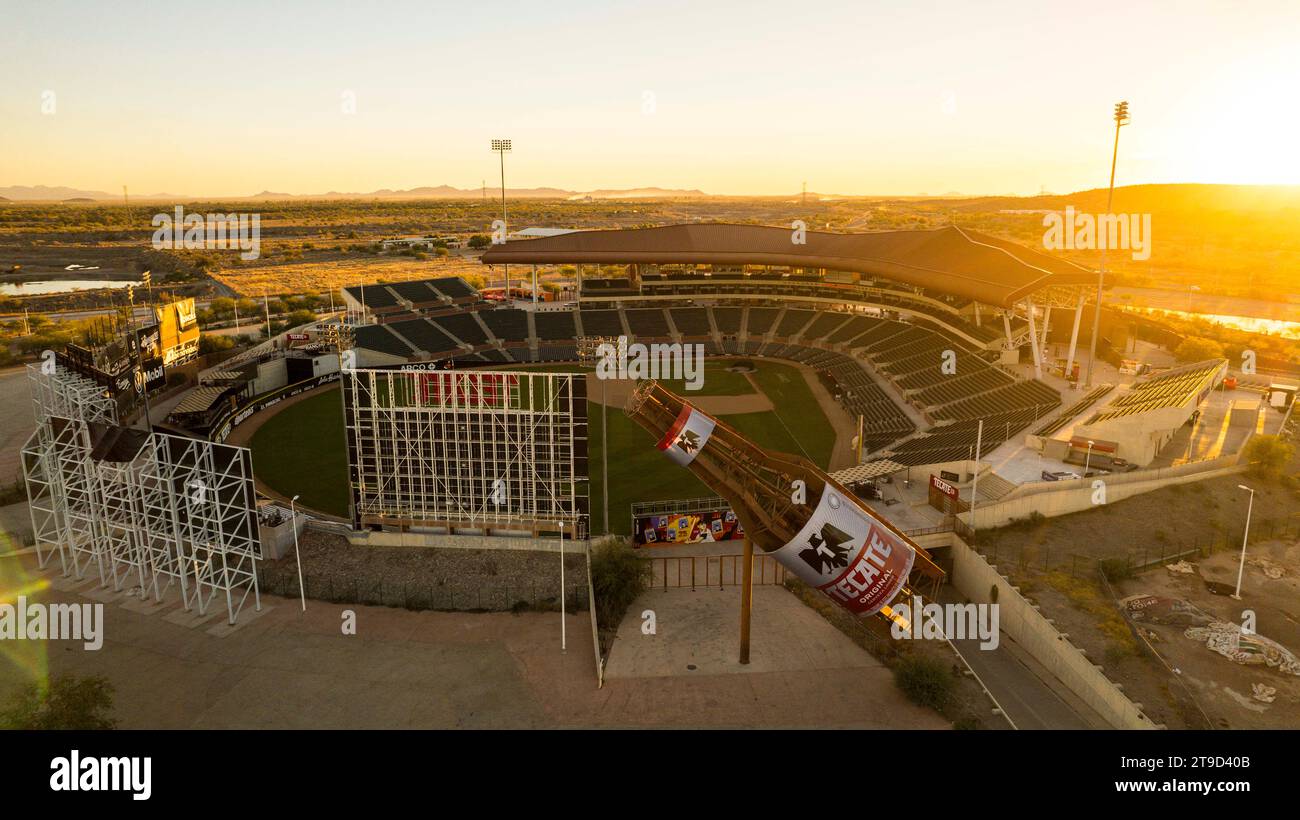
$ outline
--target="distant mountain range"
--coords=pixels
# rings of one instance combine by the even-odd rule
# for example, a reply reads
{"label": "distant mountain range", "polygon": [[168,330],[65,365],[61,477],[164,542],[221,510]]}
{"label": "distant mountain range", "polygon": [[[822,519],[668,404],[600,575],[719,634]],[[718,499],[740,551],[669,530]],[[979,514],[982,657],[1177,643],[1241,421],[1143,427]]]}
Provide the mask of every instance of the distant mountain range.
{"label": "distant mountain range", "polygon": [[[222,200],[365,199],[447,199],[500,198],[500,187],[462,189],[447,185],[417,187],[403,190],[384,189],[368,192],[345,192],[331,191],[319,194],[292,194],[284,192],[264,191],[248,196],[206,197],[168,193],[130,194],[130,200],[156,200],[189,201],[209,199]],[[603,189],[585,192],[546,187],[506,189],[507,198],[557,199],[702,198],[711,196],[701,191],[651,187],[627,189]],[[0,186],[0,200],[21,201],[85,201],[90,200],[121,201],[121,195],[101,191],[77,189],[68,186]]]}
{"label": "distant mountain range", "polygon": [[[1280,212],[1291,213],[1300,207],[1300,186],[1240,185],[1187,183],[1122,186],[1116,189],[1115,211],[1137,212],[1206,210],[1211,211]],[[806,192],[809,201],[856,199],[924,201],[958,212],[974,213],[1003,210],[1061,210],[1068,205],[1095,213],[1104,211],[1107,193],[1105,188],[1063,194],[972,196],[957,193],[875,196]],[[247,196],[214,197],[163,193],[130,195],[131,202],[148,201],[186,202],[203,201],[246,201],[348,199],[430,200],[500,199],[500,187],[462,189],[447,185],[397,189],[384,189],[368,192],[331,192],[316,194],[294,194],[266,190]],[[654,187],[576,191],[550,187],[506,189],[508,199],[606,200],[647,199],[777,199],[797,201],[806,194],[797,193],[760,196],[715,195],[695,189],[670,189]],[[121,203],[121,195],[100,191],[41,185],[0,187],[0,201],[106,202]]]}

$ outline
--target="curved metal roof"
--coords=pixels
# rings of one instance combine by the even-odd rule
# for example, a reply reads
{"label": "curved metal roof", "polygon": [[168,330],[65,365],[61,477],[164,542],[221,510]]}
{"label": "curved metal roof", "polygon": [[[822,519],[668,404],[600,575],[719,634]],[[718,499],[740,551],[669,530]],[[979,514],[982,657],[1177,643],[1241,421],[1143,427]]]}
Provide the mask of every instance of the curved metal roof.
{"label": "curved metal roof", "polygon": [[647,228],[582,231],[490,247],[480,260],[487,264],[563,263],[747,264],[825,268],[873,275],[1008,308],[1027,295],[1048,285],[1080,285],[1096,283],[1096,274],[1079,265],[997,238],[952,226],[935,229],[844,234],[807,231],[804,244],[795,244],[789,228],[718,223],[700,223]]}

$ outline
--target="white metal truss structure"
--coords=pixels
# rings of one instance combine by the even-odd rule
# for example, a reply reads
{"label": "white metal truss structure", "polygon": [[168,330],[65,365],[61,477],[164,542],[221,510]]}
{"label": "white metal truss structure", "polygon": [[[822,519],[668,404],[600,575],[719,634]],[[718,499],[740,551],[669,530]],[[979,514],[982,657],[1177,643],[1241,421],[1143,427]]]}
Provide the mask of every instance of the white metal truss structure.
{"label": "white metal truss structure", "polygon": [[84,423],[59,417],[46,417],[23,447],[22,462],[28,495],[38,562],[43,568],[57,552],[63,573],[83,577],[92,565],[102,584],[108,575],[94,525],[98,518],[95,487],[96,474],[89,462],[90,443],[88,429]]}
{"label": "white metal truss structure", "polygon": [[39,562],[44,566],[57,552],[64,574],[82,578],[95,573],[101,585],[141,591],[160,600],[175,582],[184,607],[205,614],[215,599],[222,598],[231,624],[250,595],[261,609],[255,566],[261,552],[250,452],[243,448],[113,425],[51,416],[43,421],[22,450]]}
{"label": "white metal truss structure", "polygon": [[573,373],[418,369],[351,369],[342,375],[354,521],[355,527],[384,526],[408,529],[492,532],[555,531],[557,523],[576,537],[586,538],[587,421],[585,376]]}
{"label": "white metal truss structure", "polygon": [[144,553],[153,557],[151,568],[156,584],[159,578],[178,579],[187,608],[196,607],[202,614],[216,597],[224,597],[231,623],[251,593],[260,610],[260,598],[257,586],[256,562],[262,557],[250,449],[174,435],[155,434],[150,437],[143,477],[146,531],[151,540]]}
{"label": "white metal truss structure", "polygon": [[87,377],[60,365],[47,354],[47,358],[39,364],[26,365],[37,424],[52,416],[91,422],[116,423],[118,419],[116,402],[103,387]]}

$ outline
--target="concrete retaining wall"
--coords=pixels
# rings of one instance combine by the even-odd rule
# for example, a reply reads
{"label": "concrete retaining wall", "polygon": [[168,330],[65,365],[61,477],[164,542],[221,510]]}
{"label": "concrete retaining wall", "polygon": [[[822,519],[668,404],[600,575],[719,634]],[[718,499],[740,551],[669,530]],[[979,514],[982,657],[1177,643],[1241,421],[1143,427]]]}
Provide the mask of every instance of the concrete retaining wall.
{"label": "concrete retaining wall", "polygon": [[966,598],[975,603],[994,603],[999,604],[999,627],[1053,674],[1060,681],[1113,727],[1124,729],[1160,729],[1141,710],[1141,705],[1133,702],[1089,660],[1084,651],[1071,643],[1005,578],[979,554],[954,534],[950,541],[954,567],[952,583]]}
{"label": "concrete retaining wall", "polygon": [[[347,537],[351,543],[362,546],[389,546],[485,550],[505,550],[547,552],[558,552],[560,544],[559,537],[547,538],[485,536],[475,535],[454,535],[411,532],[385,532],[363,531],[350,533]],[[586,543],[566,537],[564,541],[565,554],[586,553]]]}
{"label": "concrete retaining wall", "polygon": [[[1035,512],[1049,518],[1094,508],[1094,480],[1104,481],[1106,503],[1112,503],[1171,485],[1188,483],[1243,472],[1247,466],[1239,464],[1239,453],[1214,459],[1164,468],[1053,482],[1033,482],[1024,484],[998,501],[987,504],[976,502],[977,530],[989,529],[1031,516]],[[971,512],[964,512],[957,515],[965,525],[971,524]]]}

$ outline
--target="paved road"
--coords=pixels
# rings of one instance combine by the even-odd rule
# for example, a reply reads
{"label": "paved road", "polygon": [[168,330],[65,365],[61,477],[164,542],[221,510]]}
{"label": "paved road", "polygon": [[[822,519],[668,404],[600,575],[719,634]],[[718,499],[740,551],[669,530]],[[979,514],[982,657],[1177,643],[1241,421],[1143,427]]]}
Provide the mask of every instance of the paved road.
{"label": "paved road", "polygon": [[[997,649],[982,650],[978,639],[953,640],[954,644],[1018,729],[1074,729],[1107,728],[1105,722],[1068,690],[1003,632]],[[962,602],[950,587],[945,586],[939,600],[946,603]]]}
{"label": "paved road", "polygon": [[21,447],[36,428],[25,366],[0,371],[0,484],[7,485],[21,479]]}

